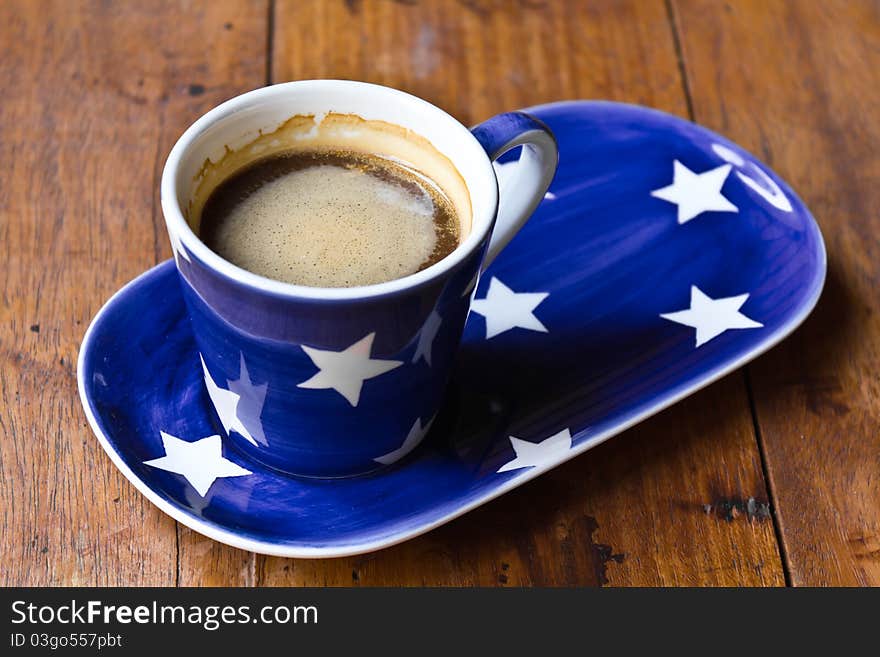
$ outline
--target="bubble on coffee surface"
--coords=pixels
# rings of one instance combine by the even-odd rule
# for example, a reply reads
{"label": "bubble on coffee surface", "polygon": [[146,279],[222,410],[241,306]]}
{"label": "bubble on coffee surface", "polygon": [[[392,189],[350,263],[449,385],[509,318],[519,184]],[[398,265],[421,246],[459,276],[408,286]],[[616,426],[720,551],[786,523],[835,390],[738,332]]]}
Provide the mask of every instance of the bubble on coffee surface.
{"label": "bubble on coffee surface", "polygon": [[450,202],[434,183],[402,164],[374,155],[346,152],[291,152],[278,154],[254,162],[224,181],[209,197],[202,212],[200,235],[211,249],[243,269],[278,281],[318,287],[346,287],[384,282],[412,274],[445,257],[459,244],[459,220]]}

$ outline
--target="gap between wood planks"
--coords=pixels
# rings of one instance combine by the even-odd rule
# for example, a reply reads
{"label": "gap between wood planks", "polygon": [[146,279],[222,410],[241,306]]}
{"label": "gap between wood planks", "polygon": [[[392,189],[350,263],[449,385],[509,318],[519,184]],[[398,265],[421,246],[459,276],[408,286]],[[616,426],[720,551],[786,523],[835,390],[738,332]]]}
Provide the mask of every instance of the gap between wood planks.
{"label": "gap between wood planks", "polygon": [[[751,380],[749,366],[745,365],[742,369],[745,388],[752,420],[753,432],[759,455],[762,475],[770,509],[772,522],[785,583],[787,587],[792,587],[792,581],[789,565],[789,560],[778,517],[775,495],[770,479],[765,448],[762,437]],[[689,120],[697,123],[684,54],[677,16],[673,0],[664,0],[677,60],[682,87],[685,98]]]}
{"label": "gap between wood planks", "polygon": [[266,49],[266,68],[265,77],[267,86],[272,84],[273,80],[273,64],[275,9],[275,0],[268,0],[267,7],[267,26]]}
{"label": "gap between wood planks", "polygon": [[782,568],[786,586],[790,587],[793,585],[789,567],[789,559],[776,510],[776,502],[771,482],[763,438],[760,427],[749,367],[747,364],[743,369],[743,377],[748,399],[749,407],[753,422],[753,429],[759,453],[763,478],[768,498],[777,545],[780,555]]}

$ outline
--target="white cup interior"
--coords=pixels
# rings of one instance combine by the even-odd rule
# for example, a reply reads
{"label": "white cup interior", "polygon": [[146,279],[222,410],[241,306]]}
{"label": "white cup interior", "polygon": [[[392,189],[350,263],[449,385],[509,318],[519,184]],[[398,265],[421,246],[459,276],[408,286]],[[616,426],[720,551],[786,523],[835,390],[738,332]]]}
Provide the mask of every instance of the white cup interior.
{"label": "white cup interior", "polygon": [[[163,173],[161,189],[163,211],[172,244],[178,243],[209,266],[241,282],[279,294],[320,298],[357,298],[388,293],[427,281],[453,267],[482,243],[491,229],[498,205],[498,189],[493,167],[485,152],[469,130],[444,111],[412,95],[383,86],[351,81],[316,80],[285,83],[253,91],[227,101],[204,115],[185,132],[171,151]],[[462,243],[447,257],[422,271],[388,282],[359,287],[323,288],[294,285],[272,280],[239,268],[210,250],[197,236],[187,221],[183,210],[191,200],[198,175],[206,161],[219,162],[229,150],[235,151],[250,144],[262,134],[269,134],[294,115],[321,115],[325,113],[352,114],[367,120],[383,121],[412,131],[426,140],[451,162],[464,181],[471,206],[470,229]]]}

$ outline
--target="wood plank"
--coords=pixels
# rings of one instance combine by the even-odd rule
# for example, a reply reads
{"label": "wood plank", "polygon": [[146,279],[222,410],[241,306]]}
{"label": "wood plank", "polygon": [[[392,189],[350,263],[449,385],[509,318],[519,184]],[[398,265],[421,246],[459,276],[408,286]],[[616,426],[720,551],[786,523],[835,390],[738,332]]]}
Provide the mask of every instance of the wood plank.
{"label": "wood plank", "polygon": [[713,1],[676,1],[687,73],[693,90],[696,118],[752,150],[791,183],[813,212],[823,230],[829,254],[829,271],[825,291],[812,317],[791,338],[750,367],[758,419],[792,582],[797,585],[880,585],[880,388],[877,373],[880,368],[880,212],[880,160],[876,157],[880,135],[880,5],[876,2],[732,2],[721,11]]}
{"label": "wood plank", "polygon": [[[256,582],[271,585],[604,585],[695,584],[704,585],[780,585],[784,582],[742,375],[737,373],[687,401],[534,482],[434,532],[391,549],[360,557],[320,561],[257,558]],[[457,2],[406,3],[279,0],[276,5],[273,63],[273,80],[331,77],[362,79],[398,87],[433,101],[469,124],[510,108],[569,98],[607,98],[651,105],[681,115],[688,114],[667,10],[663,2],[619,1],[551,3]]]}
{"label": "wood plank", "polygon": [[131,487],[104,454],[86,423],[76,392],[75,363],[82,334],[97,309],[122,284],[170,254],[158,206],[158,177],[169,146],[188,123],[216,102],[264,81],[266,7],[265,2],[192,4],[185,2],[102,3],[18,1],[0,3],[0,40],[4,45],[0,76],[4,101],[0,105],[0,156],[8,166],[0,186],[0,350],[0,454],[3,563],[0,574],[2,585],[163,585],[202,582],[223,572],[226,583],[242,582],[237,550],[203,563],[198,542],[182,533],[179,577],[176,525]]}

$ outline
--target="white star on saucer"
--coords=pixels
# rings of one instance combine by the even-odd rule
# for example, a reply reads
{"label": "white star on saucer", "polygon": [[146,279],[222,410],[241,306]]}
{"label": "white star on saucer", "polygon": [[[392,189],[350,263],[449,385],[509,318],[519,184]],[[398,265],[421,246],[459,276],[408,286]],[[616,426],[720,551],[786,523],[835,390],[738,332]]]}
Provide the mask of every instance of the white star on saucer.
{"label": "white star on saucer", "polygon": [[412,362],[416,364],[422,357],[430,367],[432,364],[432,346],[443,320],[436,311],[432,311],[420,331],[417,347]]}
{"label": "white star on saucer", "polygon": [[191,262],[190,256],[183,246],[179,236],[173,231],[169,230],[169,239],[171,243],[172,251],[176,262],[179,262],[177,257],[181,257],[189,262]]}
{"label": "white star on saucer", "polygon": [[399,448],[379,457],[375,458],[374,461],[387,465],[396,462],[408,454],[419,444],[430,429],[433,422],[433,417],[426,425],[422,426],[420,418],[416,418],[403,443]]}
{"label": "white star on saucer", "polygon": [[678,223],[682,225],[706,211],[729,212],[738,212],[738,208],[720,192],[731,170],[731,164],[725,164],[705,172],[697,174],[677,160],[674,160],[674,180],[671,185],[651,191],[651,195],[674,204],[678,205]]}
{"label": "white star on saucer", "polygon": [[498,473],[524,468],[548,465],[555,463],[571,449],[572,443],[570,432],[567,428],[537,444],[510,436],[509,439],[517,457],[497,469]]}
{"label": "white star on saucer", "polygon": [[301,388],[316,389],[334,389],[340,394],[353,406],[357,406],[364,380],[378,376],[402,365],[402,361],[375,359],[370,358],[375,331],[342,351],[338,352],[318,349],[302,345],[302,348],[319,370],[313,377],[297,385]]}
{"label": "white star on saucer", "polygon": [[236,411],[236,415],[248,429],[256,442],[262,445],[267,444],[260,419],[264,405],[268,384],[256,385],[252,382],[242,353],[240,357],[240,374],[238,380],[227,380],[228,390],[240,396]]}
{"label": "white star on saucer", "polygon": [[660,315],[660,317],[677,323],[696,328],[696,347],[699,347],[730,329],[737,329],[758,328],[764,325],[742,314],[739,310],[750,295],[745,294],[724,298],[712,299],[704,293],[696,286],[691,286],[690,309]]}
{"label": "white star on saucer", "polygon": [[[257,441],[243,422],[239,414],[239,407],[241,395],[233,390],[222,389],[215,383],[205,363],[204,358],[200,355],[201,363],[203,368],[206,387],[210,398],[227,435],[233,430],[257,447]],[[239,381],[235,382],[238,389],[242,389],[246,386],[240,381],[248,376],[242,357],[242,370]],[[254,387],[256,394],[265,396],[265,386]],[[260,411],[262,408],[262,399],[260,399]],[[262,438],[262,430],[260,426],[259,433]],[[253,401],[249,405],[253,410]],[[258,420],[259,415],[254,418]]]}
{"label": "white star on saucer", "polygon": [[514,328],[520,328],[540,332],[548,332],[547,328],[537,319],[533,312],[536,308],[549,294],[544,292],[538,293],[518,293],[514,292],[495,277],[492,277],[486,298],[474,300],[471,305],[471,310],[476,313],[485,317],[486,321],[486,336],[487,340]]}
{"label": "white star on saucer", "polygon": [[215,481],[219,478],[245,476],[253,473],[222,457],[222,443],[220,435],[214,435],[192,442],[188,442],[166,433],[159,431],[165,452],[165,456],[143,462],[147,465],[181,475],[185,478],[201,497],[205,496]]}

